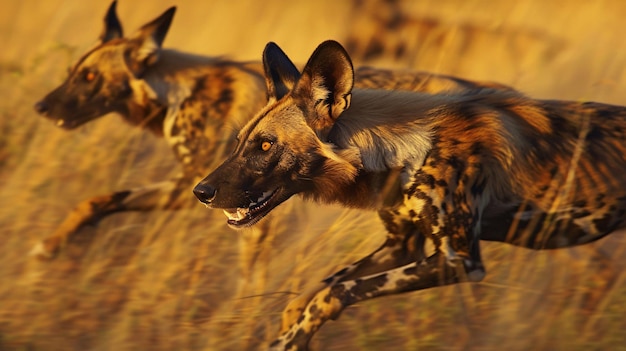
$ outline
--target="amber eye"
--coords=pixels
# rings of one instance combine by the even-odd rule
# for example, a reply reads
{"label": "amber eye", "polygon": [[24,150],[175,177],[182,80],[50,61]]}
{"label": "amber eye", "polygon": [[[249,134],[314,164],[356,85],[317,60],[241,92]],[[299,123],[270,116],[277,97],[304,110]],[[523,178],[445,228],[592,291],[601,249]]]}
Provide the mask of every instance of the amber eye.
{"label": "amber eye", "polygon": [[273,142],[265,141],[261,143],[261,150],[264,151],[268,151],[271,147]]}
{"label": "amber eye", "polygon": [[96,77],[96,73],[92,71],[86,71],[84,77],[85,81],[89,82],[93,81]]}

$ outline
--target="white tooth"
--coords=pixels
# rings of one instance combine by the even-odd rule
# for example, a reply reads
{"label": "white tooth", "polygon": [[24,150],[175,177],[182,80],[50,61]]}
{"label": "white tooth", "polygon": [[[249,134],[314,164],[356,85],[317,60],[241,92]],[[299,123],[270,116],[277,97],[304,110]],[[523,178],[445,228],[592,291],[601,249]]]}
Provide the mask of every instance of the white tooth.
{"label": "white tooth", "polygon": [[246,217],[248,213],[248,209],[246,208],[238,208],[237,211],[238,219],[242,219]]}
{"label": "white tooth", "polygon": [[56,121],[56,126],[60,127],[64,125],[65,124],[64,120],[60,119]]}
{"label": "white tooth", "polygon": [[223,210],[224,213],[229,219],[233,220],[237,220],[236,215],[235,217],[236,213],[236,212],[234,213],[227,210]]}
{"label": "white tooth", "polygon": [[247,208],[237,208],[235,211],[229,210],[224,209],[223,211],[226,216],[231,220],[238,221],[244,218],[248,215],[249,211]]}

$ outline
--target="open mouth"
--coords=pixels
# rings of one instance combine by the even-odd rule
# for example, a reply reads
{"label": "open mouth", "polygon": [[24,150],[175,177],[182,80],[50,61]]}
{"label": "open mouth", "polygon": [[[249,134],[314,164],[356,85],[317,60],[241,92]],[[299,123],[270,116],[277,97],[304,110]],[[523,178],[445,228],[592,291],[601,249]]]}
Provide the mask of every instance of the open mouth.
{"label": "open mouth", "polygon": [[83,125],[99,117],[100,116],[94,116],[90,114],[76,115],[70,117],[64,116],[62,117],[58,117],[49,113],[41,113],[44,117],[50,120],[54,123],[56,127],[68,130],[74,129]]}
{"label": "open mouth", "polygon": [[274,208],[282,201],[273,201],[277,198],[278,190],[264,192],[256,201],[250,203],[247,207],[243,208],[225,209],[223,210],[228,219],[227,223],[232,227],[237,228],[242,228],[251,226],[255,224],[270,212]]}
{"label": "open mouth", "polygon": [[77,128],[78,127],[82,125],[91,120],[91,118],[84,118],[82,119],[78,119],[69,121],[67,120],[62,119],[58,119],[54,122],[56,126],[57,127],[68,130]]}

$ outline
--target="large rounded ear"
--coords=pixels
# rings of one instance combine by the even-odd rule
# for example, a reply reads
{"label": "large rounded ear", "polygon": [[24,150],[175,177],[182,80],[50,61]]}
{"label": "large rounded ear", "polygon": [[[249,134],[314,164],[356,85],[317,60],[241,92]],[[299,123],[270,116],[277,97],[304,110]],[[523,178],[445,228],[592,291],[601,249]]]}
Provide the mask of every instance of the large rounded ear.
{"label": "large rounded ear", "polygon": [[158,61],[159,55],[163,42],[168,31],[177,7],[171,7],[158,17],[152,21],[142,26],[136,34],[130,39],[134,44],[133,50],[128,54],[127,61],[129,67],[136,76],[140,76],[146,67],[152,65]]}
{"label": "large rounded ear", "polygon": [[351,60],[344,48],[336,41],[328,40],[319,45],[306,64],[301,77],[294,89],[294,95],[301,99],[309,99],[316,112],[307,116],[309,125],[316,131],[328,130],[339,116],[350,106],[351,94],[354,82],[354,72]]}
{"label": "large rounded ear", "polygon": [[113,39],[119,38],[123,38],[123,30],[120,22],[117,15],[116,10],[117,1],[113,1],[110,6],[104,18],[104,27],[103,31],[100,36],[101,43],[105,43]]}
{"label": "large rounded ear", "polygon": [[263,62],[267,87],[269,100],[279,100],[291,90],[299,78],[300,77],[300,73],[297,68],[280,47],[273,42],[269,42],[266,46],[263,52]]}

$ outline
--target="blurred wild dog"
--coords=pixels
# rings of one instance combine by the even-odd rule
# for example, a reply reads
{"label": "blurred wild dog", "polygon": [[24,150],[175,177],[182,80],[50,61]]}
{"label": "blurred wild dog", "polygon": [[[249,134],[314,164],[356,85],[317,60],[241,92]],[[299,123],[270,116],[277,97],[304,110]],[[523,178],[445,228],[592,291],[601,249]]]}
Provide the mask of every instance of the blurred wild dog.
{"label": "blurred wild dog", "polygon": [[[110,113],[117,113],[128,123],[164,137],[172,148],[183,169],[182,176],[161,183],[119,191],[88,199],[78,205],[54,232],[34,248],[33,253],[43,258],[53,257],[64,243],[87,224],[95,224],[104,217],[117,212],[130,211],[149,211],[157,208],[175,209],[194,204],[190,192],[196,182],[223,161],[238,128],[245,124],[267,101],[265,80],[261,62],[236,62],[221,58],[204,57],[161,48],[175,12],[174,6],[154,20],[144,25],[130,37],[124,37],[122,27],[116,13],[116,2],[113,1],[105,16],[104,28],[97,46],[82,56],[70,70],[68,79],[35,105],[37,112],[54,121],[60,127],[70,130]],[[357,70],[357,86],[435,92],[472,89],[482,86],[506,87],[490,83],[475,83],[460,79],[421,72],[405,72],[364,68]]]}
{"label": "blurred wild dog", "polygon": [[104,19],[104,28],[97,46],[84,54],[70,70],[67,79],[35,105],[36,112],[56,122],[59,127],[70,130],[110,113],[117,113],[128,123],[164,137],[173,150],[183,169],[181,177],[143,187],[119,191],[88,199],[78,205],[65,219],[53,234],[44,239],[32,252],[42,258],[54,257],[63,244],[87,224],[94,224],[106,216],[121,211],[149,211],[157,208],[174,209],[192,205],[187,195],[195,180],[214,163],[223,160],[223,151],[234,130],[247,120],[266,101],[264,81],[259,63],[235,62],[218,58],[204,57],[161,48],[176,10],[173,6],[155,19],[144,25],[130,37],[124,37],[122,27],[116,13],[116,1],[112,1]]}
{"label": "blurred wild dog", "polygon": [[284,312],[280,338],[271,345],[271,350],[305,350],[311,337],[327,320],[336,318],[345,307],[366,299],[467,281],[480,281],[486,275],[480,253],[479,240],[504,242],[532,249],[555,249],[590,243],[626,225],[626,108],[591,102],[532,100],[512,90],[483,89],[470,92],[429,95],[413,92],[355,88],[352,62],[340,43],[330,41],[322,43],[311,56],[301,74],[277,45],[269,43],[264,52],[265,71],[270,97],[268,104],[239,132],[237,145],[232,155],[193,189],[197,197],[210,207],[223,209],[232,227],[249,227],[295,194],[324,203],[339,203],[348,207],[376,210],[389,233],[385,243],[372,254],[326,278],[321,289],[305,294]]}

